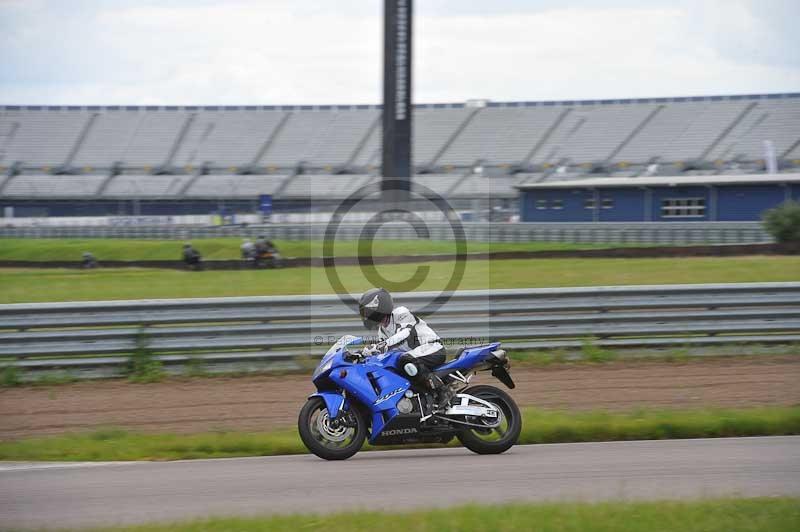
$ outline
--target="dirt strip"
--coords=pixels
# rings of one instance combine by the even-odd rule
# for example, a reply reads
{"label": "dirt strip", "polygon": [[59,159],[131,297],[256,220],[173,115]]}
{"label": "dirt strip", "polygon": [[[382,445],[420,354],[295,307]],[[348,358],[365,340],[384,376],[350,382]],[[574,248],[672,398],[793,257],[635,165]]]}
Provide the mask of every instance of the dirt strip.
{"label": "dirt strip", "polygon": [[[298,411],[313,387],[308,376],[298,375],[173,379],[151,384],[133,384],[123,380],[111,380],[60,385],[0,389],[0,440],[94,429],[106,426],[116,426],[144,432],[196,432],[220,430],[260,431],[294,425]],[[691,361],[680,363],[634,361],[599,365],[567,364],[539,367],[517,365],[511,369],[518,386],[512,393],[522,406],[536,406],[552,409],[581,410],[591,409],[630,410],[638,407],[659,408],[736,407],[782,405],[800,405],[800,356],[765,356]],[[487,383],[495,381],[485,373],[473,381]]]}

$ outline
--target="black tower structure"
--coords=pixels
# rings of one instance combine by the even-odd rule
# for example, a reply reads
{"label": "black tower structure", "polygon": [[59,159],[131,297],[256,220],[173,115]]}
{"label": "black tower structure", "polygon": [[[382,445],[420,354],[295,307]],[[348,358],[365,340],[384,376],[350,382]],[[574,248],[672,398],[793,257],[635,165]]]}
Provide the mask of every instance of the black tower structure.
{"label": "black tower structure", "polygon": [[412,163],[411,158],[412,112],[411,80],[412,70],[412,0],[384,0],[384,55],[382,127],[383,131],[382,150],[382,198],[384,202],[398,204],[408,199],[411,186]]}

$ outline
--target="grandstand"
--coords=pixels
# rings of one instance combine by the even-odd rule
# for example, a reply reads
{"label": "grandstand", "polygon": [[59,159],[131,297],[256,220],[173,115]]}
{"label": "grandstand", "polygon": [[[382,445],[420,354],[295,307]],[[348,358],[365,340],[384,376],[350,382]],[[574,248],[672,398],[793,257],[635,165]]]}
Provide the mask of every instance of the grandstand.
{"label": "grandstand", "polygon": [[[380,157],[380,106],[363,105],[347,106],[105,106],[0,106],[0,206],[14,206],[17,212],[71,212],[67,200],[93,202],[92,212],[118,213],[128,201],[143,201],[144,211],[166,213],[170,201],[178,213],[204,212],[221,200],[232,210],[254,210],[259,194],[272,194],[277,207],[339,201],[376,178]],[[471,201],[488,197],[508,202],[518,196],[515,186],[604,176],[623,177],[670,175],[764,173],[764,142],[771,140],[781,171],[796,171],[800,164],[800,93],[785,94],[547,102],[509,102],[472,101],[462,104],[427,104],[414,107],[414,181],[455,201]]]}

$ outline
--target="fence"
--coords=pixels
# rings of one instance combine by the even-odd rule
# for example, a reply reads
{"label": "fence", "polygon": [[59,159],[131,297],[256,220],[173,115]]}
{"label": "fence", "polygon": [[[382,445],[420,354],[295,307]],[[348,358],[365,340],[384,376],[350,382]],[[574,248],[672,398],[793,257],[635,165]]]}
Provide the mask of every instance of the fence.
{"label": "fence", "polygon": [[[132,352],[143,348],[168,365],[196,362],[224,369],[254,369],[265,363],[290,360],[299,356],[320,356],[338,336],[363,330],[355,313],[335,296],[291,296],[0,305],[0,363],[34,371],[59,368],[87,376],[120,374]],[[746,343],[785,344],[800,341],[800,283],[756,283],[748,284],[686,285],[459,291],[428,319],[451,347],[502,339],[510,349],[555,349],[580,348],[590,337],[596,346],[620,348],[669,349]],[[397,294],[397,302],[416,309],[431,301],[435,294]]]}
{"label": "fence", "polygon": [[[536,241],[627,244],[632,243],[676,245],[685,244],[738,244],[770,242],[771,238],[758,222],[646,222],[638,223],[616,222],[581,223],[499,223],[463,222],[466,239],[474,241],[503,242],[523,242]],[[265,225],[200,227],[196,226],[78,226],[0,227],[0,237],[12,238],[95,238],[194,239],[222,237],[253,237],[265,234],[268,238],[289,240],[324,239],[327,224],[269,224]],[[383,226],[378,233],[377,238],[418,240],[418,235],[410,225],[399,223],[392,223]],[[453,240],[454,233],[450,224],[431,222],[425,224],[432,240]],[[347,240],[358,239],[364,230],[365,224],[341,224],[336,234],[337,239]]]}

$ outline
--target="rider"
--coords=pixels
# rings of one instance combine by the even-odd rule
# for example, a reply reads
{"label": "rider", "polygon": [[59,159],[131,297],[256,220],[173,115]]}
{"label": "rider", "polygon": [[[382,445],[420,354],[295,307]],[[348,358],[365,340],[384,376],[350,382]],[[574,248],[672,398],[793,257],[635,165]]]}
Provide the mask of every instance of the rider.
{"label": "rider", "polygon": [[202,266],[201,262],[202,258],[201,254],[188,242],[183,245],[183,252],[182,254],[184,263],[189,267],[195,270],[200,269]]}
{"label": "rider", "polygon": [[373,288],[362,295],[359,301],[359,312],[365,327],[371,330],[377,330],[381,343],[375,348],[398,349],[406,352],[398,358],[398,366],[412,382],[435,393],[437,406],[447,405],[452,395],[450,387],[445,385],[439,376],[430,371],[446,361],[446,352],[438,335],[421,319],[417,317],[405,306],[395,306],[390,293],[382,288]]}

